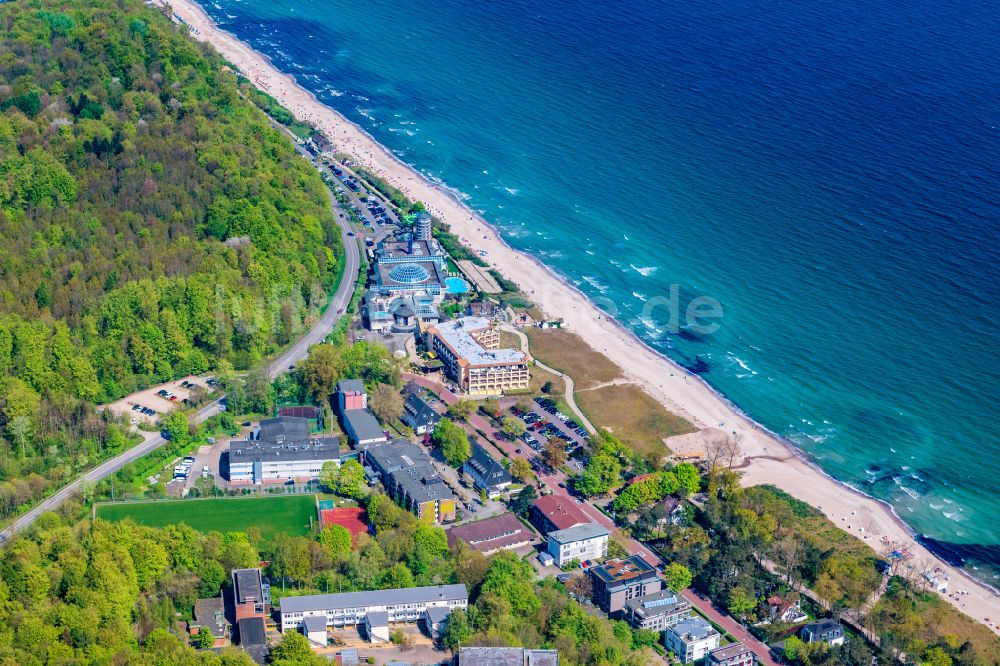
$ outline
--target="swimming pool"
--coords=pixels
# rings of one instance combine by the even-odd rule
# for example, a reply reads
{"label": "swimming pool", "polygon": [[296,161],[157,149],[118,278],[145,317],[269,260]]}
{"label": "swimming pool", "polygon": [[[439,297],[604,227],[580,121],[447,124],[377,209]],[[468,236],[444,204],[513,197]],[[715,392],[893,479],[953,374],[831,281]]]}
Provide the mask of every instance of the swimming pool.
{"label": "swimming pool", "polygon": [[463,294],[469,292],[469,284],[464,279],[456,277],[450,277],[445,279],[445,284],[448,294]]}

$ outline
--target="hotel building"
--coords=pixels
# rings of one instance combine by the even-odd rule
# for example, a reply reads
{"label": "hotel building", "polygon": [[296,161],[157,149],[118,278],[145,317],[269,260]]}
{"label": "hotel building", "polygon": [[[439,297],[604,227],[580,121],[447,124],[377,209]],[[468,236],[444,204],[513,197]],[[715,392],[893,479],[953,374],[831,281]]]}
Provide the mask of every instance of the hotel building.
{"label": "hotel building", "polygon": [[481,317],[466,317],[428,327],[426,336],[428,349],[434,352],[444,365],[445,372],[464,392],[474,396],[499,395],[506,391],[528,389],[530,380],[527,355],[516,349],[499,349],[500,330],[488,319]]}

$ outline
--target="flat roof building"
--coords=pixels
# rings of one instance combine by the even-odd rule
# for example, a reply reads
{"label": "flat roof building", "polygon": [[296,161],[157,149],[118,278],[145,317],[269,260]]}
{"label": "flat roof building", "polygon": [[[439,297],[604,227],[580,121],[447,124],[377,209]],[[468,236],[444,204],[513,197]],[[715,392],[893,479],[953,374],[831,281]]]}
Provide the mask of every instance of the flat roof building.
{"label": "flat roof building", "polygon": [[682,620],[690,616],[692,612],[692,606],[689,601],[682,596],[666,589],[627,600],[622,611],[622,617],[634,628],[648,629],[660,632]]}
{"label": "flat roof building", "polygon": [[[280,623],[282,631],[295,630],[302,628],[307,618],[323,618],[327,626],[340,627],[364,624],[369,624],[373,627],[387,627],[389,623],[423,621],[428,624],[427,613],[429,609],[436,608],[449,612],[457,608],[466,608],[468,604],[468,594],[465,584],[455,584],[423,587],[287,597],[281,598]],[[439,626],[443,620],[439,611],[434,611],[431,623]]]}
{"label": "flat roof building", "polygon": [[593,598],[596,604],[610,616],[615,617],[624,609],[625,603],[629,600],[657,592],[662,589],[662,581],[658,578],[656,570],[639,555],[633,555],[627,558],[617,558],[609,560],[588,570],[593,580]]}
{"label": "flat roof building", "polygon": [[548,534],[547,550],[554,560],[557,566],[561,567],[572,561],[583,562],[587,560],[604,558],[607,554],[610,532],[602,526],[596,523],[586,523],[562,530],[554,531]]}
{"label": "flat roof building", "polygon": [[459,649],[457,666],[559,666],[558,650],[544,650],[515,647],[467,647],[463,646]]}
{"label": "flat roof building", "polygon": [[229,479],[231,483],[241,484],[285,483],[290,480],[307,481],[317,478],[324,463],[331,461],[340,464],[340,442],[338,437],[322,437],[311,434],[310,422],[308,418],[283,416],[262,420],[248,440],[232,440],[228,447]]}
{"label": "flat roof building", "polygon": [[386,434],[374,416],[366,409],[348,409],[342,413],[343,426],[352,447],[356,449],[362,449],[366,447],[386,442]]}
{"label": "flat roof building", "polygon": [[238,620],[236,631],[239,644],[257,664],[266,664],[269,653],[269,646],[267,642],[264,617],[248,617]]}
{"label": "flat roof building", "polygon": [[708,652],[705,662],[705,666],[754,666],[757,662],[755,654],[748,648],[741,643],[738,642],[727,645],[718,647]]}
{"label": "flat roof building", "polygon": [[342,415],[349,410],[362,410],[367,409],[367,393],[363,382],[359,379],[342,379],[337,382],[336,390],[338,401],[338,411]]}
{"label": "flat roof building", "polygon": [[710,624],[700,617],[693,617],[677,623],[665,631],[664,640],[666,647],[684,664],[695,662],[705,657],[708,652],[718,647],[720,643],[720,634]]}
{"label": "flat roof building", "polygon": [[499,395],[506,391],[528,389],[530,378],[526,354],[519,350],[499,348],[499,331],[490,320],[482,317],[465,317],[431,326],[427,329],[427,346],[442,361],[445,371],[461,390],[471,395]]}
{"label": "flat roof building", "polygon": [[441,523],[454,521],[456,510],[456,500],[454,494],[437,473],[430,458],[424,450],[403,439],[397,439],[392,442],[369,447],[364,454],[364,461],[373,471],[391,497],[402,506],[422,518],[433,518],[434,522]]}
{"label": "flat roof building", "polygon": [[516,549],[530,544],[535,536],[514,514],[508,512],[496,516],[450,528],[447,532],[450,547],[460,540],[486,555],[490,555],[501,550]]}
{"label": "flat roof building", "polygon": [[231,575],[233,594],[234,611],[233,616],[235,621],[250,617],[264,617],[267,613],[267,608],[270,603],[270,588],[264,583],[259,567],[250,569],[233,569]]}

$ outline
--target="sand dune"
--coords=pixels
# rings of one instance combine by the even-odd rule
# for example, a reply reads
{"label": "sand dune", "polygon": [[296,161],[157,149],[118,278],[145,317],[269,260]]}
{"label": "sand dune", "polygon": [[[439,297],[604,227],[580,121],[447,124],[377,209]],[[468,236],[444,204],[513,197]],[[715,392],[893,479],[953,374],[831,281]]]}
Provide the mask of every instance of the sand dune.
{"label": "sand dune", "polygon": [[[831,479],[812,464],[800,452],[746,418],[696,376],[690,374],[658,354],[596,308],[583,294],[563,281],[534,258],[510,249],[483,219],[390,154],[366,132],[320,102],[288,76],[275,69],[268,60],[231,35],[218,29],[207,15],[191,0],[173,1],[173,12],[191,27],[195,37],[211,44],[250,80],[275,97],[300,120],[310,122],[326,134],[339,151],[353,155],[355,160],[386,179],[413,199],[421,201],[471,246],[486,251],[486,261],[517,283],[550,316],[564,318],[568,327],[615,361],[627,377],[644,387],[670,411],[683,415],[700,428],[710,427],[740,435],[745,461],[741,469],[747,484],[770,483],[823,510],[834,523],[866,541],[879,552],[886,540],[904,544],[915,555],[913,562],[922,570],[939,566],[950,574],[952,595],[947,599],[978,622],[1000,619],[1000,597],[991,589],[945,563],[914,542],[910,531],[886,506]],[[697,438],[688,438],[682,445],[688,451],[702,445]],[[953,599],[956,590],[968,591]]]}

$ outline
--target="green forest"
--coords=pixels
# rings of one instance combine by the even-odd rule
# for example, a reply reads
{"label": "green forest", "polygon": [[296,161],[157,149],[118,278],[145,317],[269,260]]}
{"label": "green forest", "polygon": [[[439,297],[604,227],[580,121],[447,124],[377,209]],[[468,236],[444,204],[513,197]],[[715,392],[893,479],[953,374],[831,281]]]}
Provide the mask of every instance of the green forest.
{"label": "green forest", "polygon": [[290,139],[253,104],[223,60],[185,35],[168,17],[136,0],[21,0],[0,5],[0,437],[0,521],[62,480],[129,445],[120,429],[94,414],[94,406],[155,382],[215,368],[250,368],[291,340],[322,309],[338,276],[342,249],[324,183],[306,160],[297,157]]}

